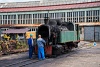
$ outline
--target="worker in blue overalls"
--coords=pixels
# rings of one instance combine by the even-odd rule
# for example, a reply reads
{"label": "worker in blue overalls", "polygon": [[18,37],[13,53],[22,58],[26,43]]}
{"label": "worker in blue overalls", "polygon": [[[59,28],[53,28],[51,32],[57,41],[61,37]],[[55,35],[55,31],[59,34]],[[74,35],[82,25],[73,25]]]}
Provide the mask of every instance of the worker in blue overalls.
{"label": "worker in blue overalls", "polygon": [[34,45],[33,40],[33,36],[34,35],[30,34],[30,38],[28,40],[29,52],[29,59],[32,59],[33,51],[34,46],[32,45]]}
{"label": "worker in blue overalls", "polygon": [[46,43],[44,39],[40,37],[42,36],[41,35],[37,36],[40,38],[37,39],[38,51],[38,59],[40,60],[44,60],[45,58],[44,46]]}

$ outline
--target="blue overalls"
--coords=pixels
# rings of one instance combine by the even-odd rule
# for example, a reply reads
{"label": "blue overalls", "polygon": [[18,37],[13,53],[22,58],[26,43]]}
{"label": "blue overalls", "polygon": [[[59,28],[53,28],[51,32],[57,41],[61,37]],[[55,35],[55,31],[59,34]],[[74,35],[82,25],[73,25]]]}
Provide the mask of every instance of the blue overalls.
{"label": "blue overalls", "polygon": [[39,60],[41,60],[45,59],[45,55],[44,48],[44,44],[42,43],[46,43],[45,40],[41,39],[43,38],[39,38],[37,39],[38,51],[38,56]]}
{"label": "blue overalls", "polygon": [[29,58],[32,58],[33,52],[33,48],[34,48],[33,44],[33,40],[34,39],[30,38],[28,40],[29,52]]}

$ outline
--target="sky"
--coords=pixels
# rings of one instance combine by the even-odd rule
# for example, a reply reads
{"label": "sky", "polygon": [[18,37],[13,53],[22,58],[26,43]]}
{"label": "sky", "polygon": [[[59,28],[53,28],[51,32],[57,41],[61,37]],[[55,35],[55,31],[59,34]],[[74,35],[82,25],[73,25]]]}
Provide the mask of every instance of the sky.
{"label": "sky", "polygon": [[0,0],[0,3],[11,2],[22,2],[33,1],[41,1],[39,0]]}

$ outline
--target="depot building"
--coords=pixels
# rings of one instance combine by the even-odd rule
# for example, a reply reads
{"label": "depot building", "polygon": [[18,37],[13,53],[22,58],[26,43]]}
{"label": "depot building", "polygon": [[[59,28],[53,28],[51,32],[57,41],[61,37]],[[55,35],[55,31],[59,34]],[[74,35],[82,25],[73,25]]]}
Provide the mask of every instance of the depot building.
{"label": "depot building", "polygon": [[81,35],[80,33],[81,40],[90,40],[95,41],[93,40],[100,41],[100,0],[70,0],[72,1],[68,0],[43,0],[41,1],[37,1],[21,2],[12,2],[0,3],[0,27],[1,31],[6,31],[10,29],[11,28],[19,29],[22,28],[28,28],[30,32],[31,31],[36,31],[39,25],[44,24],[44,17],[49,17],[51,19],[61,19],[62,21],[71,22],[76,23],[74,24],[79,24],[80,26],[80,31]]}

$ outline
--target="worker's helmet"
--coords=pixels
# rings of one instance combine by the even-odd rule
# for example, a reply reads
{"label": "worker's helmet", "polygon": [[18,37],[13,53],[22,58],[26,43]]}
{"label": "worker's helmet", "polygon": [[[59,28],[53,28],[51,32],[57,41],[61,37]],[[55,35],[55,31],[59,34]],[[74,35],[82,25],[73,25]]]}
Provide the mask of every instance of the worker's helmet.
{"label": "worker's helmet", "polygon": [[34,34],[30,34],[31,38],[33,35]]}

